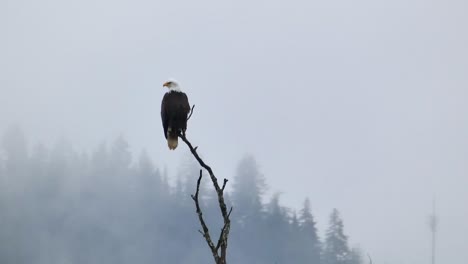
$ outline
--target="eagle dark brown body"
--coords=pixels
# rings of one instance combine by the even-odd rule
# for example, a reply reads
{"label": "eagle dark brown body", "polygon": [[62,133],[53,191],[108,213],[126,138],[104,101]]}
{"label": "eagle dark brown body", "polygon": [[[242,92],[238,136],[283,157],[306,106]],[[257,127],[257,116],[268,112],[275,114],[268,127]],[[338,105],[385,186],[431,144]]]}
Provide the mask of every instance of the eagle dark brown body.
{"label": "eagle dark brown body", "polygon": [[173,150],[177,147],[178,143],[178,133],[185,133],[187,126],[187,118],[190,111],[190,106],[187,95],[180,91],[175,90],[171,90],[164,95],[161,106],[161,115],[164,133],[167,140],[169,149]]}

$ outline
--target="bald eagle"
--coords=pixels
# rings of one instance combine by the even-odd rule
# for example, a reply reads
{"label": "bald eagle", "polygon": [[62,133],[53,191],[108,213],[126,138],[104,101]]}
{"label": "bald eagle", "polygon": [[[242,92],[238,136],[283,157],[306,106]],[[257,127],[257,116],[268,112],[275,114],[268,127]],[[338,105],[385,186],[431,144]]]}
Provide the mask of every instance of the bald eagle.
{"label": "bald eagle", "polygon": [[164,96],[162,100],[161,107],[161,116],[164,133],[166,139],[170,150],[175,150],[178,144],[178,136],[179,132],[185,133],[187,126],[187,118],[190,111],[190,107],[187,95],[183,92],[182,92],[178,83],[174,81],[168,81],[163,84],[163,87],[167,87],[169,90]]}

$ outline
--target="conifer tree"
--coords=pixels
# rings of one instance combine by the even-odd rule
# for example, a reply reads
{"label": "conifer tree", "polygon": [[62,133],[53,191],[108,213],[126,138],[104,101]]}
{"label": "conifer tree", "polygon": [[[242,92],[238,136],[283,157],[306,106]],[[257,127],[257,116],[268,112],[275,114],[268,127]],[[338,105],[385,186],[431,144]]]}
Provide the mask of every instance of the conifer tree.
{"label": "conifer tree", "polygon": [[290,263],[291,256],[287,253],[288,246],[292,241],[288,240],[290,233],[290,225],[286,209],[279,204],[280,193],[275,193],[272,197],[270,202],[268,205],[264,225],[262,228],[263,233],[262,237],[269,238],[263,240],[262,244],[265,244],[265,250],[262,255],[268,263]]}
{"label": "conifer tree", "polygon": [[252,217],[258,217],[260,212],[263,210],[262,201],[262,197],[265,191],[266,187],[264,176],[260,172],[255,159],[251,156],[246,156],[239,162],[234,179],[233,187],[234,191],[232,196],[234,205],[237,209],[237,219],[242,219]]}
{"label": "conifer tree", "polygon": [[245,257],[243,262],[252,263],[260,263],[265,251],[265,246],[260,250],[257,249],[258,245],[263,245],[263,241],[262,237],[264,233],[264,214],[263,210],[262,197],[265,191],[265,180],[259,170],[255,159],[251,156],[245,156],[239,161],[233,180],[232,202],[235,209],[233,216],[232,229],[237,231],[232,233],[233,244],[238,240],[239,251],[245,252]]}
{"label": "conifer tree", "polygon": [[348,238],[344,233],[344,229],[343,222],[337,209],[333,209],[332,213],[331,213],[329,222],[329,226],[326,232],[325,245],[323,254],[323,258],[324,264],[350,264],[350,258],[351,260],[350,251],[348,245]]}
{"label": "conifer tree", "polygon": [[307,197],[304,202],[303,208],[300,212],[300,219],[299,217],[300,225],[300,240],[303,244],[305,248],[305,254],[304,259],[308,262],[306,263],[319,264],[321,261],[321,244],[317,232],[316,223],[312,214],[311,209],[310,201]]}

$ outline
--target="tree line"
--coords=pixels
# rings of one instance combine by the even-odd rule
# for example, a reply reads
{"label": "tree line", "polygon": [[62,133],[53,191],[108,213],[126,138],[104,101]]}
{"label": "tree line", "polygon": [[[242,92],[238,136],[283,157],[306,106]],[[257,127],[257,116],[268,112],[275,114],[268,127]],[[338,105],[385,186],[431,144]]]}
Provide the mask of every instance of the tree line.
{"label": "tree line", "polygon": [[[109,144],[102,143],[90,153],[75,151],[67,141],[60,141],[51,147],[40,144],[29,146],[23,132],[17,127],[13,127],[4,132],[0,152],[0,263],[45,263],[49,264],[58,263],[172,263],[212,263],[209,251],[198,231],[199,225],[191,196],[195,190],[199,168],[189,155],[179,166],[175,183],[170,183],[166,171],[155,166],[149,156],[143,151],[135,161],[126,142],[121,136]],[[301,264],[363,264],[361,250],[349,246],[343,223],[338,210],[332,209],[324,238],[319,236],[309,199],[305,199],[301,210],[296,213],[279,203],[279,194],[273,195],[267,203],[263,203],[266,187],[266,182],[253,156],[245,156],[238,163],[232,182],[232,190],[226,196],[228,206],[234,206],[228,254],[228,263],[278,264],[282,263]],[[201,202],[208,226],[221,227],[216,196],[207,178],[201,186]],[[220,230],[211,229],[212,237],[218,237]]]}

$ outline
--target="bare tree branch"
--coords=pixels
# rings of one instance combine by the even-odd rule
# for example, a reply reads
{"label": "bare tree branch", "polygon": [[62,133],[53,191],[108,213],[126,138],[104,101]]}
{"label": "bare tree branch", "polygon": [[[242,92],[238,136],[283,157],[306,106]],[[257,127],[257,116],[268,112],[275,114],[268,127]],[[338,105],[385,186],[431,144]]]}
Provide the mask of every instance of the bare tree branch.
{"label": "bare tree branch", "polygon": [[[230,230],[230,216],[232,209],[232,207],[228,213],[227,207],[224,200],[224,190],[228,180],[225,178],[222,187],[219,186],[218,180],[215,176],[210,166],[207,165],[200,157],[197,152],[197,147],[193,147],[186,137],[185,133],[180,133],[179,136],[186,144],[195,158],[199,163],[201,167],[208,171],[210,178],[216,191],[218,197],[218,201],[224,223],[217,245],[215,247],[210,237],[206,235],[209,234],[208,229],[205,224],[202,215],[200,207],[198,203],[198,198],[199,186],[202,175],[200,173],[200,177],[197,183],[197,193],[193,197],[196,203],[197,211],[202,227],[204,231],[204,236],[212,252],[214,257],[217,264],[226,264],[226,259],[228,242],[228,238]],[[221,251],[219,254],[219,250]],[[192,111],[193,113],[193,106]]]}
{"label": "bare tree branch", "polygon": [[215,258],[215,261],[218,261],[219,257],[217,253],[217,250],[212,242],[208,227],[206,226],[200,206],[199,201],[199,195],[200,185],[202,177],[202,170],[200,170],[200,175],[197,181],[196,191],[195,195],[191,196],[195,203],[196,207],[196,211],[198,215],[199,219],[200,222],[202,226],[203,232],[199,230],[200,233],[202,234],[211,250],[214,258]]}

